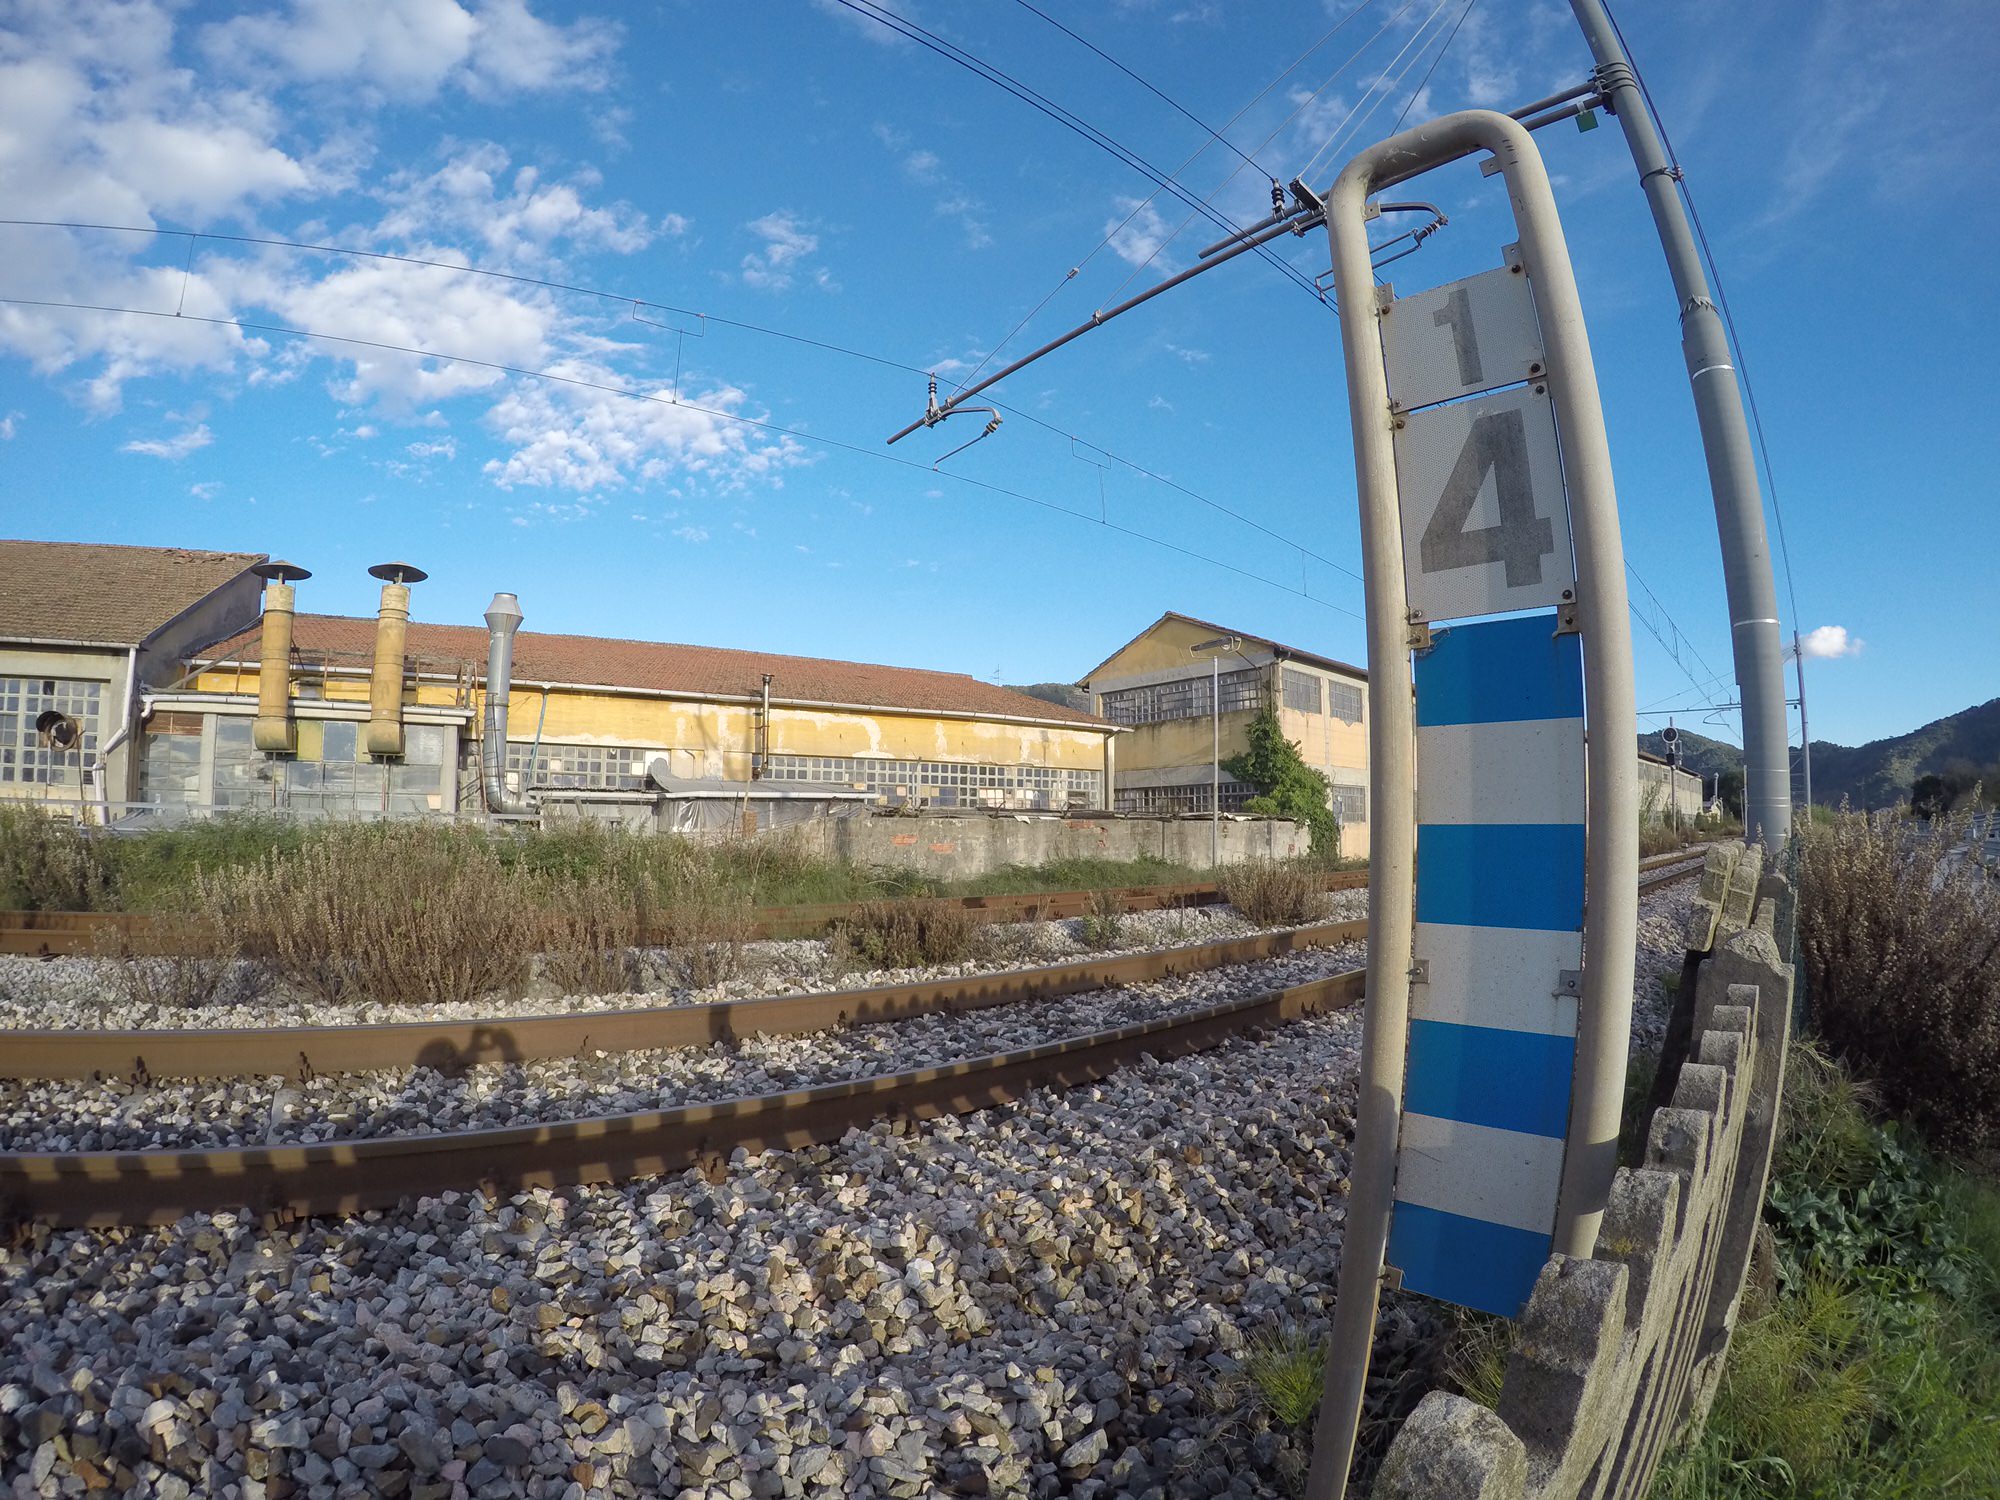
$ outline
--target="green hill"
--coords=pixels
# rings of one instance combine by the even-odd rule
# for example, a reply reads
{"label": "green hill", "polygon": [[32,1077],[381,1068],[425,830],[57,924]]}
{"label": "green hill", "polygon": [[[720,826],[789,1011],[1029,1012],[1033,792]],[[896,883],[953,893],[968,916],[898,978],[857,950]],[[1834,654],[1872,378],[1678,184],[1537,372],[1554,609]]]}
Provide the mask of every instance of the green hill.
{"label": "green hill", "polygon": [[2000,697],[1932,722],[1908,733],[1850,748],[1816,740],[1812,747],[1815,803],[1836,806],[1844,796],[1854,808],[1884,808],[1908,802],[1914,780],[1927,774],[1956,775],[1967,781],[1984,775],[1990,790],[1994,775],[2000,775]]}
{"label": "green hill", "polygon": [[[1982,779],[1989,793],[2000,784],[2000,697],[1932,722],[1908,733],[1852,747],[1814,740],[1812,750],[1814,802],[1836,807],[1844,797],[1856,809],[1877,809],[1907,804],[1915,781],[1922,776],[1942,776],[1961,788]],[[1702,775],[1741,770],[1743,752],[1737,747],[1682,729],[1683,765]],[[1664,756],[1665,743],[1656,732],[1639,735],[1639,749]]]}
{"label": "green hill", "polygon": [[[1736,746],[1701,735],[1685,729],[1679,729],[1682,767],[1694,774],[1711,777],[1720,772],[1740,771],[1742,766],[1742,751]],[[1656,731],[1638,736],[1639,750],[1664,758],[1666,754],[1666,743],[1660,732]]]}
{"label": "green hill", "polygon": [[1071,684],[1056,681],[1022,685],[1005,685],[1009,690],[1065,707],[1087,713],[1092,712],[1092,696]]}

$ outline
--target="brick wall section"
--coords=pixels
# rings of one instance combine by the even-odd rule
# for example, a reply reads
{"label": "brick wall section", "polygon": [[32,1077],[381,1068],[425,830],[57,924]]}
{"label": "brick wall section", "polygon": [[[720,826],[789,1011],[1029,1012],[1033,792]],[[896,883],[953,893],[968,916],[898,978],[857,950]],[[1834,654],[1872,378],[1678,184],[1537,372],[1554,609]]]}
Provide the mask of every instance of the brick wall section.
{"label": "brick wall section", "polygon": [[1768,1176],[1789,1030],[1793,975],[1778,934],[1789,933],[1791,892],[1782,877],[1764,874],[1759,851],[1734,844],[1712,850],[1688,936],[1697,965],[1688,1045],[1669,1102],[1653,1113],[1643,1166],[1618,1172],[1595,1254],[1587,1261],[1556,1255],[1546,1264],[1520,1323],[1497,1412],[1443,1391],[1426,1395],[1392,1444],[1374,1488],[1375,1500],[1642,1500],[1668,1444],[1707,1416],[1738,1310]]}

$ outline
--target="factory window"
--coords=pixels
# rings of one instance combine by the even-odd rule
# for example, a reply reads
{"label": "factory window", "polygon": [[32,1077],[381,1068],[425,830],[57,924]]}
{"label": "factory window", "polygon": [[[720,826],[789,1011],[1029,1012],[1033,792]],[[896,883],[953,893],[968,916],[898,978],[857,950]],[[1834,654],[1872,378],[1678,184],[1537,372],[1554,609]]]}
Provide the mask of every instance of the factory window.
{"label": "factory window", "polygon": [[767,780],[815,783],[874,794],[875,800],[886,805],[1060,810],[1073,806],[1098,807],[1102,804],[1101,773],[1045,767],[824,756],[771,755],[764,775]]}
{"label": "factory window", "polygon": [[[81,768],[93,765],[97,749],[102,683],[67,679],[0,677],[0,782],[60,785],[78,785]],[[77,720],[82,731],[80,745],[59,751],[45,746],[35,724],[40,715],[52,709]]]}
{"label": "factory window", "polygon": [[[1119,724],[1136,725],[1211,715],[1211,679],[1205,675],[1103,693],[1103,716]],[[1220,675],[1222,712],[1256,708],[1262,699],[1258,673],[1255,669],[1241,669]]]}
{"label": "factory window", "polygon": [[1283,700],[1286,708],[1299,712],[1317,715],[1322,712],[1322,680],[1317,676],[1287,667],[1282,671]]}
{"label": "factory window", "polygon": [[1360,786],[1336,785],[1331,790],[1331,805],[1338,822],[1345,826],[1357,826],[1366,822],[1367,788]]}
{"label": "factory window", "polygon": [[[1151,815],[1210,812],[1212,803],[1212,783],[1205,781],[1177,785],[1122,788],[1117,795],[1117,811]],[[1238,781],[1226,780],[1221,783],[1221,808],[1225,813],[1240,812],[1247,801],[1256,795],[1255,787]]]}
{"label": "factory window", "polygon": [[[525,787],[638,791],[647,787],[646,760],[659,751],[645,748],[543,742]],[[536,749],[531,741],[508,741],[506,767],[510,790],[523,790],[522,775]]]}
{"label": "factory window", "polygon": [[1328,686],[1329,694],[1329,711],[1334,718],[1344,723],[1359,724],[1363,719],[1365,699],[1364,691],[1359,687],[1338,682],[1330,682]]}
{"label": "factory window", "polygon": [[199,800],[199,790],[203,715],[162,711],[154,714],[144,727],[140,793],[142,801],[185,806]]}

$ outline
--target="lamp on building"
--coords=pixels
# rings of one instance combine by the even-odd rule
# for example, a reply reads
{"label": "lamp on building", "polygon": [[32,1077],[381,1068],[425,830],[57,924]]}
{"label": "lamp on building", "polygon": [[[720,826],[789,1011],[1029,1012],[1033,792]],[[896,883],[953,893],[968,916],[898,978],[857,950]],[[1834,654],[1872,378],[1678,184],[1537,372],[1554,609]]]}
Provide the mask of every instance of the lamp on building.
{"label": "lamp on building", "polygon": [[1219,714],[1219,657],[1226,652],[1239,652],[1242,640],[1234,636],[1219,636],[1194,645],[1189,649],[1194,656],[1207,655],[1211,658],[1211,708],[1213,747],[1211,801],[1211,869],[1219,867],[1220,757]]}

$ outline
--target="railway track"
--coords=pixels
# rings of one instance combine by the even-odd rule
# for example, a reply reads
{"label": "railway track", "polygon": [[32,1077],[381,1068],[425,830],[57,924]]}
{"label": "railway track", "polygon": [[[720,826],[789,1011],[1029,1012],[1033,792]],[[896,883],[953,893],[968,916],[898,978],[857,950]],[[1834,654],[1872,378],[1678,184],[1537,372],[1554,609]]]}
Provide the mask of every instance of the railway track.
{"label": "railway track", "polygon": [[[171,1223],[192,1212],[243,1207],[277,1217],[351,1213],[392,1206],[408,1197],[474,1189],[500,1194],[531,1188],[610,1182],[718,1165],[735,1150],[787,1149],[830,1140],[883,1119],[908,1121],[986,1109],[1043,1087],[1072,1088],[1139,1061],[1198,1052],[1249,1032],[1353,1005],[1363,998],[1364,970],[1351,971],[1134,1024],[998,1054],[778,1093],[503,1129],[362,1138],[299,1146],[0,1155],[0,1217],[80,1227]],[[700,1045],[762,1025],[807,1032],[846,1020],[871,1020],[1065,993],[1048,985],[1104,986],[1103,972],[1123,966],[1159,977],[1193,968],[1169,968],[1174,949],[1036,972],[1044,988],[1029,993],[1025,974],[979,976],[964,981],[581,1017],[529,1018],[493,1026],[545,1024],[550,1046],[568,1029],[611,1037],[606,1021],[622,1017],[646,1037],[654,1025],[680,1027],[693,1042],[638,1041],[637,1046]],[[463,1061],[504,1060],[511,1054],[477,1035],[481,1027],[419,1025],[330,1029],[321,1046],[340,1046],[342,1033],[377,1033],[368,1045],[407,1049],[422,1031],[454,1049],[434,1055]],[[1280,941],[1292,952],[1309,932],[1334,942],[1363,934],[1365,922],[1207,945],[1207,951]],[[1642,892],[1698,874],[1702,862],[1678,856],[1641,872]],[[271,1033],[261,1045],[285,1048],[291,1067],[300,1065],[300,1032]],[[202,1049],[230,1033],[145,1033]],[[41,1045],[81,1047],[102,1039],[71,1033],[39,1033]],[[70,1073],[21,1075],[11,1040],[9,1069],[17,1076],[87,1076]],[[131,1058],[129,1033],[112,1049]]]}
{"label": "railway track", "polygon": [[474,1022],[443,1020],[345,1026],[123,1031],[69,1029],[0,1031],[0,1079],[292,1077],[413,1067],[454,1070],[480,1064],[529,1061],[605,1052],[704,1046],[758,1036],[796,1035],[842,1026],[894,1021],[930,1013],[981,1009],[1181,976],[1365,938],[1366,922],[1333,922],[1188,947],[1163,949],[1043,967],[858,989],[560,1015],[499,1017]]}

